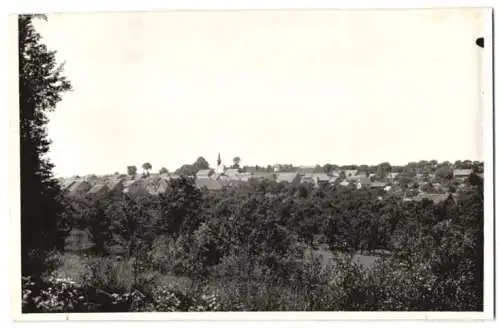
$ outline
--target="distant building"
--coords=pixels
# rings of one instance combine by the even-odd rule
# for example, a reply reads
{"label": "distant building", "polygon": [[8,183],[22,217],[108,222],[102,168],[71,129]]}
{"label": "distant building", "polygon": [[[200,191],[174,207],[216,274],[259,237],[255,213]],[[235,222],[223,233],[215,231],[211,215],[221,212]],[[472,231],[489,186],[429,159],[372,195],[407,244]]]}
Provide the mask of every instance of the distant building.
{"label": "distant building", "polygon": [[196,182],[196,186],[201,189],[206,188],[209,190],[214,191],[222,189],[222,187],[221,183],[217,180],[208,178],[209,179],[204,178],[206,179],[197,179]]}
{"label": "distant building", "polygon": [[373,188],[377,188],[381,189],[385,188],[388,184],[385,182],[377,181],[375,181],[371,183],[371,187]]}
{"label": "distant building", "polygon": [[341,171],[339,170],[334,170],[329,174],[333,177],[339,177],[341,175]]}
{"label": "distant building", "polygon": [[455,169],[453,172],[454,177],[459,178],[465,178],[469,176],[472,172],[472,169]]}
{"label": "distant building", "polygon": [[313,175],[312,175],[314,180],[317,185],[324,184],[328,183],[330,181],[330,177],[324,172],[319,172],[317,173],[313,173]]}
{"label": "distant building", "polygon": [[344,186],[349,186],[350,184],[351,183],[347,180],[343,180],[341,183],[340,181],[340,185],[346,187]]}
{"label": "distant building", "polygon": [[226,169],[223,174],[231,179],[232,179],[236,178],[240,173],[239,174],[239,169],[236,169],[232,168],[234,169]]}
{"label": "distant building", "polygon": [[63,179],[59,181],[61,186],[61,189],[64,191],[68,190],[75,182],[75,180],[71,179]]}
{"label": "distant building", "polygon": [[344,170],[345,176],[347,177],[356,176],[357,170]]}
{"label": "distant building", "polygon": [[213,169],[205,169],[197,172],[196,177],[198,179],[211,179],[215,172]]}
{"label": "distant building", "polygon": [[287,182],[291,184],[296,184],[300,183],[301,179],[301,176],[296,172],[280,172],[277,174],[276,181],[279,182]]}
{"label": "distant building", "polygon": [[249,172],[243,172],[245,173],[240,173],[238,177],[238,179],[239,181],[248,182],[249,180],[252,176],[253,175]]}
{"label": "distant building", "polygon": [[314,179],[312,174],[305,174],[307,175],[302,175],[301,178],[301,183],[308,183],[316,185],[316,181]]}
{"label": "distant building", "polygon": [[80,180],[71,185],[71,186],[68,190],[68,194],[73,196],[78,195],[82,195],[87,193],[92,187],[92,186],[89,182],[84,180]]}
{"label": "distant building", "polygon": [[297,169],[297,173],[301,175],[314,174],[324,173],[326,174],[324,170],[321,166],[301,166]]}
{"label": "distant building", "polygon": [[259,180],[263,180],[274,181],[275,179],[275,173],[271,172],[255,172],[251,177],[256,179]]}
{"label": "distant building", "polygon": [[448,194],[435,194],[425,193],[421,193],[419,194],[412,199],[416,201],[421,201],[425,199],[426,199],[430,200],[434,202],[434,204],[437,204],[444,201],[448,198]]}
{"label": "distant building", "polygon": [[388,176],[390,179],[394,179],[398,177],[399,175],[399,173],[395,172],[390,172],[388,175]]}
{"label": "distant building", "polygon": [[356,180],[356,185],[358,189],[361,189],[362,187],[371,185],[372,182],[371,182],[370,178],[366,177],[358,177]]}
{"label": "distant building", "polygon": [[124,187],[123,192],[128,195],[133,196],[147,196],[148,194],[144,187],[143,180],[139,179],[135,180],[129,180],[124,183]]}
{"label": "distant building", "polygon": [[108,182],[107,185],[108,188],[110,193],[115,194],[119,194],[123,192],[123,184],[125,181],[125,179],[121,178],[116,178],[118,179],[113,179]]}
{"label": "distant building", "polygon": [[105,184],[95,184],[87,193],[87,195],[94,197],[99,197],[104,196],[108,193],[109,189]]}

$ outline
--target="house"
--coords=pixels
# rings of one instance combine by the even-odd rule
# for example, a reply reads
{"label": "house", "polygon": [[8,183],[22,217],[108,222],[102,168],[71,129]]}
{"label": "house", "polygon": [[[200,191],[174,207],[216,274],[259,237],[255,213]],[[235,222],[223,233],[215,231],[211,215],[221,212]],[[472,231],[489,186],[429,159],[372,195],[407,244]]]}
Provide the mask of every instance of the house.
{"label": "house", "polygon": [[246,184],[246,182],[241,180],[229,179],[230,180],[220,181],[221,186],[225,186],[232,187],[240,186]]}
{"label": "house", "polygon": [[109,189],[106,185],[107,184],[100,183],[102,184],[97,184],[92,187],[87,193],[87,195],[94,197],[98,197],[106,195],[108,193]]}
{"label": "house", "polygon": [[316,185],[325,184],[329,182],[330,181],[330,177],[325,173],[323,172],[321,173],[313,173],[313,175],[312,176],[316,184]]}
{"label": "house", "polygon": [[331,176],[335,177],[339,177],[341,175],[341,171],[339,170],[335,170],[331,172]]}
{"label": "house", "polygon": [[454,177],[459,178],[465,178],[469,176],[472,172],[472,169],[456,169],[452,171],[454,172],[453,173]]}
{"label": "house", "polygon": [[137,180],[129,180],[124,182],[123,187],[123,192],[126,194],[133,196],[144,196],[148,195],[147,191],[145,190],[143,180],[139,179],[135,179]]}
{"label": "house", "polygon": [[371,184],[371,178],[366,176],[367,175],[353,175],[351,176],[346,176],[346,178],[347,180],[355,183],[360,181],[365,185]]}
{"label": "house", "polygon": [[368,172],[364,171],[358,171],[357,174],[359,176],[366,177],[370,177],[370,174]]}
{"label": "house", "polygon": [[300,166],[297,171],[298,174],[303,175],[309,174],[324,173],[326,174],[324,170],[321,166]]}
{"label": "house", "polygon": [[71,179],[61,179],[60,181],[61,189],[64,191],[68,190],[75,182],[75,180]]}
{"label": "house", "polygon": [[346,180],[342,180],[344,181],[340,182],[340,185],[345,187],[351,184],[350,183],[350,182]]}
{"label": "house", "polygon": [[425,199],[426,199],[430,200],[434,202],[434,204],[437,204],[441,202],[446,200],[448,198],[448,194],[435,194],[425,193],[421,193],[419,194],[412,199],[416,201],[421,201]]}
{"label": "house", "polygon": [[249,180],[252,176],[252,174],[248,172],[243,172],[245,173],[240,173],[238,177],[238,180],[245,182],[248,182]]}
{"label": "house", "polygon": [[279,172],[277,175],[276,180],[278,183],[281,182],[287,182],[292,184],[296,184],[300,183],[301,179],[301,176],[296,172]]}
{"label": "house", "polygon": [[366,177],[359,177],[356,181],[356,185],[358,189],[362,188],[363,186],[367,186],[371,185],[371,181],[370,178]]}
{"label": "house", "polygon": [[214,173],[214,170],[212,169],[205,169],[203,170],[199,170],[196,174],[196,178],[199,179],[207,179],[211,178]]}
{"label": "house", "polygon": [[119,194],[123,192],[123,184],[125,180],[126,179],[120,178],[118,179],[114,179],[110,180],[107,184],[107,187],[110,193]]}
{"label": "house", "polygon": [[208,178],[203,178],[201,179],[197,179],[196,182],[196,186],[201,189],[205,188],[211,191],[214,191],[222,189],[222,185],[221,184],[218,180]]}
{"label": "house", "polygon": [[316,181],[314,179],[312,174],[308,174],[301,176],[301,183],[308,183],[316,185]]}
{"label": "house", "polygon": [[379,181],[375,181],[371,183],[371,187],[374,188],[381,188],[379,189],[385,188],[388,184],[384,182]]}
{"label": "house", "polygon": [[275,179],[275,173],[271,172],[256,172],[251,176],[259,180],[265,180],[274,181]]}
{"label": "house", "polygon": [[87,193],[92,187],[92,186],[89,182],[84,180],[80,180],[71,185],[71,186],[68,190],[68,194],[75,196],[76,195],[82,195]]}
{"label": "house", "polygon": [[239,174],[240,174],[239,169],[228,169],[224,171],[224,175],[230,178],[231,179],[237,178]]}
{"label": "house", "polygon": [[399,175],[399,173],[397,172],[391,172],[388,174],[388,178],[393,179],[397,178]]}
{"label": "house", "polygon": [[347,177],[356,176],[357,170],[344,170],[345,176]]}

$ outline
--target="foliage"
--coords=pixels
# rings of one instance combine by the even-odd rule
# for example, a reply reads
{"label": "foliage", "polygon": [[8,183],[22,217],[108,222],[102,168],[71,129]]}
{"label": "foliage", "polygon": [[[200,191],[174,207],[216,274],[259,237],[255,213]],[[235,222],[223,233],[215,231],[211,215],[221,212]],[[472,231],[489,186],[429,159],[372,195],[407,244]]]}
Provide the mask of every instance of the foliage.
{"label": "foliage", "polygon": [[206,159],[200,156],[197,159],[193,164],[186,164],[182,166],[174,172],[177,174],[185,176],[195,176],[198,171],[200,170],[209,169],[209,164],[206,160]]}
{"label": "foliage", "polygon": [[127,174],[130,176],[135,176],[137,173],[137,167],[135,166],[127,166]]}
{"label": "foliage", "polygon": [[[170,181],[164,194],[144,197],[115,196],[98,201],[86,198],[68,198],[71,210],[66,213],[75,231],[87,231],[92,247],[68,247],[68,251],[78,249],[87,269],[81,269],[85,285],[112,294],[115,303],[101,299],[103,306],[124,311],[310,311],[352,310],[371,311],[381,310],[430,311],[446,310],[477,311],[482,309],[483,213],[482,182],[477,174],[469,179],[478,179],[468,192],[458,190],[456,195],[436,204],[429,200],[405,202],[398,196],[368,188],[346,188],[336,185],[297,185],[255,180],[248,183],[225,188],[215,193],[199,190],[193,179],[184,176]],[[78,243],[75,239],[68,238],[67,243]],[[420,163],[409,165],[418,170]],[[100,259],[99,254],[109,254]],[[98,256],[92,260],[86,256]]]}
{"label": "foliage", "polygon": [[145,172],[146,175],[149,175],[150,170],[152,169],[152,165],[148,162],[147,162],[143,164],[142,167]]}
{"label": "foliage", "polygon": [[44,270],[41,266],[46,252],[55,249],[63,249],[65,236],[69,230],[64,219],[64,207],[61,200],[60,188],[51,171],[53,165],[45,156],[49,149],[50,141],[47,137],[46,127],[48,122],[47,114],[55,109],[56,104],[62,99],[62,94],[71,90],[71,84],[62,74],[64,66],[56,63],[55,52],[49,50],[41,41],[41,36],[34,28],[32,23],[33,15],[20,15],[18,19],[19,51],[18,55],[19,65],[20,144],[21,233],[22,269],[23,274],[39,274]]}

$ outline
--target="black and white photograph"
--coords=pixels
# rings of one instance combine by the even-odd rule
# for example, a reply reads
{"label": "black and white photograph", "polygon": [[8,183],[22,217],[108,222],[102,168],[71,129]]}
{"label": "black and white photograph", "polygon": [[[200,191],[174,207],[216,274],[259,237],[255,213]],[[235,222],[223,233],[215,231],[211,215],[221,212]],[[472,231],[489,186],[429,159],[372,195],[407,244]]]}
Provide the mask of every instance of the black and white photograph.
{"label": "black and white photograph", "polygon": [[492,11],[484,8],[443,9],[186,11],[33,13],[14,16],[17,48],[8,49],[16,60],[16,107],[13,111],[17,124],[18,174],[17,226],[19,233],[19,303],[11,306],[22,316],[49,314],[170,313],[216,312],[223,313],[309,312],[314,313],[380,312],[423,313],[458,312],[491,315],[493,277],[492,234],[492,137],[490,76],[483,74],[492,52],[491,30]]}

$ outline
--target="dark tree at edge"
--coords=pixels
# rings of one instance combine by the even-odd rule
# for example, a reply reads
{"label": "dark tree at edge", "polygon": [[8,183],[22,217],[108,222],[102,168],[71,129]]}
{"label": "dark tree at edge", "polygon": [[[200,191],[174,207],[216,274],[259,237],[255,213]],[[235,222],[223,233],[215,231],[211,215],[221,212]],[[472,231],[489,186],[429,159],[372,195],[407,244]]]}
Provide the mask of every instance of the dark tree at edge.
{"label": "dark tree at edge", "polygon": [[19,71],[20,137],[21,226],[22,275],[36,275],[41,273],[43,258],[46,251],[63,248],[64,238],[67,229],[62,222],[63,206],[60,200],[60,188],[52,173],[53,165],[45,156],[49,150],[50,141],[47,136],[48,113],[52,111],[60,100],[63,93],[71,89],[71,83],[61,75],[64,66],[56,64],[55,51],[49,51],[42,42],[40,34],[36,32],[31,21],[37,17],[30,15],[20,15],[18,19]]}

